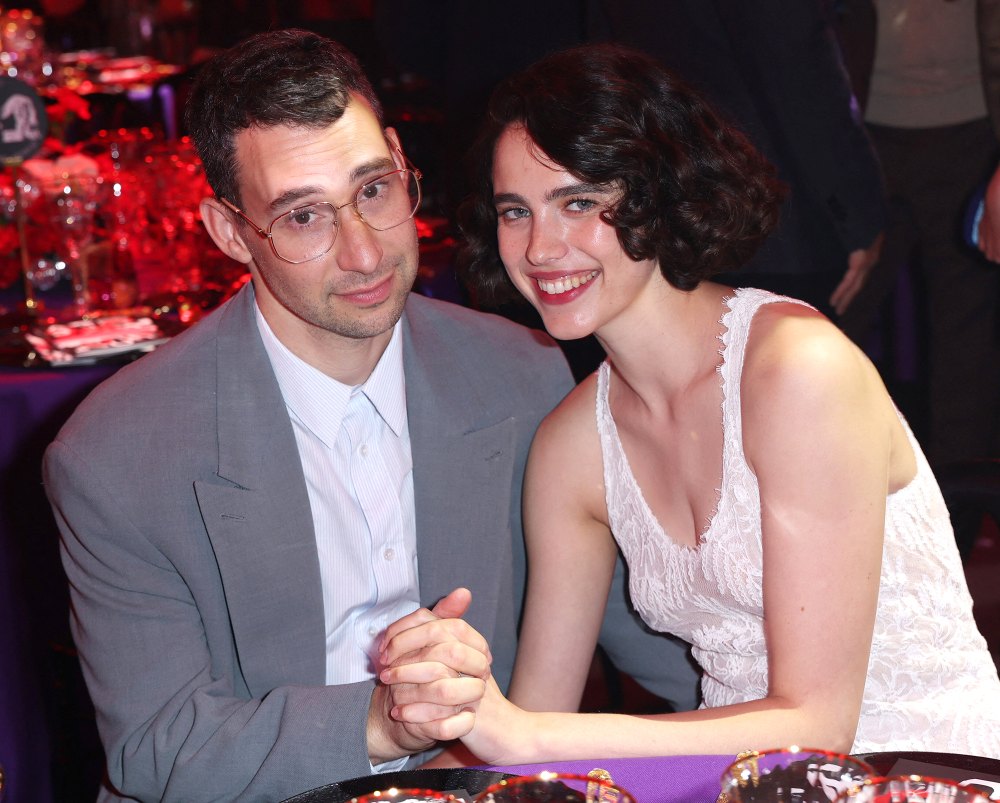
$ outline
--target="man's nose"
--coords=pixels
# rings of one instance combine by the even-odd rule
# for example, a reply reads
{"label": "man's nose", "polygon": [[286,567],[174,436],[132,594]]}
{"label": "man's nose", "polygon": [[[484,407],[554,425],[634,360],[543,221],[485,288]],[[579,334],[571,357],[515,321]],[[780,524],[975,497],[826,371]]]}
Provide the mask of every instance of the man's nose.
{"label": "man's nose", "polygon": [[381,262],[383,251],[378,239],[378,233],[364,222],[354,207],[349,205],[338,211],[338,231],[335,243],[339,267],[345,271],[368,273],[374,272]]}

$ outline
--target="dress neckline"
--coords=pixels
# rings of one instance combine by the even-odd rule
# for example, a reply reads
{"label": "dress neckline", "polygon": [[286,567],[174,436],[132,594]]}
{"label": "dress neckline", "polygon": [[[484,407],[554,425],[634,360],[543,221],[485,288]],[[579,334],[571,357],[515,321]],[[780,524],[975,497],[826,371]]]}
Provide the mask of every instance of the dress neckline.
{"label": "dress neckline", "polygon": [[682,543],[670,535],[649,506],[641,487],[637,481],[616,424],[610,405],[611,365],[609,359],[602,362],[599,371],[597,391],[613,438],[614,446],[621,457],[630,490],[634,493],[646,518],[653,526],[655,531],[671,548],[696,556],[712,536],[722,503],[723,490],[726,486],[727,466],[731,451],[730,442],[731,424],[728,411],[729,388],[725,378],[724,368],[727,363],[729,348],[730,319],[734,312],[734,305],[741,291],[737,288],[732,295],[723,296],[723,311],[719,321],[721,328],[718,338],[721,344],[719,351],[720,359],[716,369],[722,389],[721,418],[723,446],[721,473],[711,516],[703,528],[698,531],[694,545]]}

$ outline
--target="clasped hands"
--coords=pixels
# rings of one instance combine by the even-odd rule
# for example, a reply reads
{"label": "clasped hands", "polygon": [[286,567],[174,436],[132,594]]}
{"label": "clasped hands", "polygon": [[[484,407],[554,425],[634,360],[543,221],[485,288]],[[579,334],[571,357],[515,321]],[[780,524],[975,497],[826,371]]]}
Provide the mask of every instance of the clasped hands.
{"label": "clasped hands", "polygon": [[368,720],[369,757],[373,765],[428,749],[440,741],[450,741],[468,734],[475,724],[476,710],[492,682],[491,671],[492,654],[485,639],[461,618],[471,602],[471,592],[459,587],[430,609],[422,608],[390,625],[381,638],[378,665],[378,683],[372,696]]}

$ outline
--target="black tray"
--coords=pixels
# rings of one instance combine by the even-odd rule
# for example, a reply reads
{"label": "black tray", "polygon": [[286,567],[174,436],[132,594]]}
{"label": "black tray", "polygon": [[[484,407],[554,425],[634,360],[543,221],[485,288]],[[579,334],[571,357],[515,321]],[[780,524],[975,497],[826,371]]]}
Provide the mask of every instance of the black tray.
{"label": "black tray", "polygon": [[857,757],[874,767],[877,772],[884,775],[893,771],[893,767],[900,761],[905,760],[930,764],[953,769],[959,771],[967,771],[979,773],[1000,774],[1000,760],[989,758],[960,754],[929,752],[880,752],[867,754],[858,754]]}

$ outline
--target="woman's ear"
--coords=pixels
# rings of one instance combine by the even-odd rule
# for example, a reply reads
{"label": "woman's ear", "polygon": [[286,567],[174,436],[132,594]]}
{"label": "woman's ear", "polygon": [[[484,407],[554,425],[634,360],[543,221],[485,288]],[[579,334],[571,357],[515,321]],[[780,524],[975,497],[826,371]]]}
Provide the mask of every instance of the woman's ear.
{"label": "woman's ear", "polygon": [[234,221],[231,212],[215,198],[204,198],[200,203],[200,210],[203,223],[211,238],[223,253],[238,262],[248,265],[252,260],[252,256],[243,239],[241,229]]}

